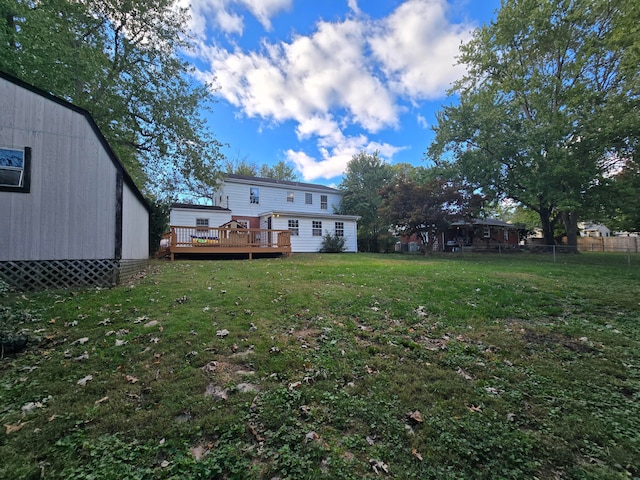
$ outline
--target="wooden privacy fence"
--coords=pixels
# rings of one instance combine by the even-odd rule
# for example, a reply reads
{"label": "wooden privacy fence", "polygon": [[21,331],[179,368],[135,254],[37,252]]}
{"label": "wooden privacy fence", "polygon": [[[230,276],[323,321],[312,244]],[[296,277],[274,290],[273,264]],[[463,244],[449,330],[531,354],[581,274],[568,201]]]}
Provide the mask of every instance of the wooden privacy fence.
{"label": "wooden privacy fence", "polygon": [[578,250],[584,252],[619,252],[640,253],[640,237],[578,237]]}
{"label": "wooden privacy fence", "polygon": [[256,228],[198,227],[171,226],[168,247],[172,261],[176,254],[248,254],[250,259],[256,254],[274,253],[291,254],[290,234],[289,230],[255,229]]}

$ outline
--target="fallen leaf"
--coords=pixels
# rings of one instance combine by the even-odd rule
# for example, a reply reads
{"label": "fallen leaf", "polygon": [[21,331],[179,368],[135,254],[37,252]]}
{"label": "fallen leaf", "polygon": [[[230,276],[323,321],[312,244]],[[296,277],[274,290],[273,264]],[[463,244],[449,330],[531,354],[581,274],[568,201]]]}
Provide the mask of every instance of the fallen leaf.
{"label": "fallen leaf", "polygon": [[84,337],[79,339],[78,339],[71,343],[72,346],[78,344],[83,344],[89,341],[89,339],[88,337]]}
{"label": "fallen leaf", "polygon": [[18,423],[13,425],[9,424],[4,424],[4,425],[6,429],[6,433],[7,435],[18,431],[22,429],[25,425],[29,423],[30,422],[25,422],[23,423],[19,421]]}
{"label": "fallen leaf", "polygon": [[108,401],[109,397],[107,396],[104,397],[100,399],[95,401],[94,404],[94,405],[98,405],[107,401]]}
{"label": "fallen leaf", "polygon": [[302,382],[300,381],[295,381],[297,382],[290,383],[288,387],[290,389],[288,390],[293,390],[301,386],[302,384]]}
{"label": "fallen leaf", "polygon": [[473,377],[462,369],[463,368],[458,367],[456,371],[458,374],[467,380],[473,380]]}
{"label": "fallen leaf", "polygon": [[226,329],[224,329],[216,331],[216,336],[221,337],[219,338],[224,338],[229,335],[230,332]]}
{"label": "fallen leaf", "polygon": [[130,375],[126,375],[125,378],[127,382],[134,384],[138,382],[138,378],[135,377]]}
{"label": "fallen leaf", "polygon": [[145,329],[146,328],[150,328],[158,325],[160,323],[156,320],[152,320],[144,324]]}
{"label": "fallen leaf", "polygon": [[482,412],[482,408],[479,406],[478,406],[471,405],[466,407],[470,410],[468,411],[480,413]]}
{"label": "fallen leaf", "polygon": [[423,461],[423,458],[421,454],[414,448],[413,450],[412,448],[412,453],[415,457],[421,461]]}
{"label": "fallen leaf", "polygon": [[93,378],[93,376],[92,375],[88,375],[82,378],[77,381],[77,385],[84,386],[88,383],[87,382],[92,380]]}
{"label": "fallen leaf", "polygon": [[315,431],[309,431],[305,436],[305,443],[316,440],[320,437],[319,436]]}
{"label": "fallen leaf", "polygon": [[126,344],[127,342],[128,341],[117,339],[116,338],[115,345],[117,347],[122,346]]}
{"label": "fallen leaf", "polygon": [[417,423],[423,423],[423,418],[420,411],[416,410],[416,411],[407,413],[407,417],[411,420]]}

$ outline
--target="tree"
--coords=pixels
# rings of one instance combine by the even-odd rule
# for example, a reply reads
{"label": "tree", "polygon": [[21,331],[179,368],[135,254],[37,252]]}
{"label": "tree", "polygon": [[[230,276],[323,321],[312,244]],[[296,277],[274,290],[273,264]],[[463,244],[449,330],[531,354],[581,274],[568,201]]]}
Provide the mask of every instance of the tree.
{"label": "tree", "polygon": [[470,219],[479,212],[482,200],[478,194],[469,194],[466,187],[457,181],[435,175],[420,184],[411,178],[398,178],[381,190],[382,203],[379,209],[380,216],[398,233],[404,235],[416,234],[420,236],[425,254],[431,253],[435,242],[443,230],[447,229],[453,221]]}
{"label": "tree", "polygon": [[436,136],[428,151],[428,156],[442,160],[453,159],[468,180],[493,199],[510,198],[535,211],[539,216],[546,244],[554,243],[554,227],[558,221],[563,221],[570,245],[577,244],[577,216],[619,157],[616,153],[627,147],[635,134],[628,126],[637,123],[637,94],[630,97],[620,66],[629,45],[612,49],[613,33],[625,16],[624,6],[634,2],[613,3],[606,0],[577,2],[570,0],[515,0],[503,3],[495,21],[475,31],[472,40],[461,48],[460,63],[467,67],[467,74],[454,85],[452,92],[459,95],[459,104],[445,107],[437,114]]}
{"label": "tree", "polygon": [[147,194],[160,198],[183,192],[199,195],[207,195],[211,185],[219,176],[218,165],[223,157],[219,150],[221,145],[207,129],[200,112],[210,107],[210,86],[195,83],[192,76],[193,68],[179,56],[193,46],[185,31],[187,23],[186,9],[179,8],[175,0],[42,0],[35,2],[23,0],[0,0],[0,63],[7,72],[89,111],[114,150],[136,182]]}
{"label": "tree", "polygon": [[289,165],[282,160],[271,166],[263,164],[260,169],[260,177],[280,180],[287,181],[297,181],[297,176],[293,167]]}
{"label": "tree", "polygon": [[342,181],[338,188],[344,193],[339,209],[340,214],[357,215],[361,217],[358,223],[358,241],[360,250],[369,251],[378,251],[378,237],[381,230],[384,226],[378,214],[378,209],[382,200],[380,191],[393,177],[391,167],[380,158],[378,151],[371,154],[361,152],[352,157],[348,164]]}

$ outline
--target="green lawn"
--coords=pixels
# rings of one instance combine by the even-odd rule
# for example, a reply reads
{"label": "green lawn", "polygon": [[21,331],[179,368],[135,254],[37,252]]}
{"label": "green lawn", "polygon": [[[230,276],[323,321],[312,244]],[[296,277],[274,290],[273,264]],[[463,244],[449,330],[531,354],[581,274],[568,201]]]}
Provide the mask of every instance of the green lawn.
{"label": "green lawn", "polygon": [[625,262],[591,261],[541,261],[541,257],[521,255],[449,256],[370,255],[366,254],[314,255],[247,261],[182,261],[153,264],[146,273],[118,288],[3,295],[0,326],[3,339],[29,338],[27,351],[5,355],[0,364],[0,478],[190,479],[359,478],[478,479],[484,478],[615,479],[640,478],[640,268]]}

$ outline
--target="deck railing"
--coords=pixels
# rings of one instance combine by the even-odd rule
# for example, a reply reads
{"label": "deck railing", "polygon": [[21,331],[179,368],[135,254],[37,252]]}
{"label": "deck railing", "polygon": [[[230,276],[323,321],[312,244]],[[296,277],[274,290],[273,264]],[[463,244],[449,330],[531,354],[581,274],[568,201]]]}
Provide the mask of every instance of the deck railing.
{"label": "deck railing", "polygon": [[248,253],[250,259],[254,253],[282,253],[287,254],[291,253],[290,230],[278,230],[247,228],[205,227],[177,226],[171,226],[169,245],[172,260],[175,253],[187,253],[191,254],[206,253]]}

